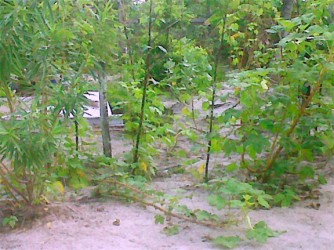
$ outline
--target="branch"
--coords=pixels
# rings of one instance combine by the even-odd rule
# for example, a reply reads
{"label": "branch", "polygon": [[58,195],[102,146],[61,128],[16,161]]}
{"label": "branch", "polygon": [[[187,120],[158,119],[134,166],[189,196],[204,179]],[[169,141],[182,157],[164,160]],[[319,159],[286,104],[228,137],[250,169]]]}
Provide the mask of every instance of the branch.
{"label": "branch", "polygon": [[[302,105],[300,109],[300,111],[293,121],[289,129],[286,134],[286,137],[290,137],[294,131],[300,120],[305,113],[307,108],[311,102],[314,95],[318,92],[321,87],[324,76],[326,72],[326,68],[323,68],[320,72],[319,78],[314,87],[313,90],[305,101]],[[273,155],[272,156],[270,155],[267,159],[267,164],[263,172],[265,172],[272,168],[275,162],[283,149],[283,145],[280,145],[275,151]],[[264,181],[267,177],[268,176],[263,176]]]}
{"label": "branch", "polygon": [[[147,201],[138,197],[134,195],[124,194],[120,192],[114,191],[113,191],[109,193],[112,196],[124,198],[143,204],[143,205],[152,207],[162,212],[166,215],[196,224],[202,225],[204,226],[218,228],[222,228],[231,223],[236,221],[229,220],[225,221],[213,222],[215,221],[200,221],[195,218],[191,218],[184,215],[175,213],[163,207],[158,205],[155,203],[151,201]],[[153,199],[157,198],[144,192],[128,184],[120,182],[120,181],[112,179],[107,179],[109,180],[103,180],[104,183],[113,184],[118,185],[124,187],[124,188],[132,191],[139,196],[141,196],[144,198],[149,198]]]}
{"label": "branch", "polygon": [[[13,191],[23,198],[24,201],[28,204],[29,204],[29,200],[27,198],[23,193],[10,183],[8,179],[6,178],[6,174],[0,166],[0,176],[4,179],[2,179],[4,183],[9,189],[10,194],[12,195],[15,200],[17,200],[16,196],[15,195],[12,191]],[[1,161],[1,166],[4,167],[3,161],[2,163]]]}

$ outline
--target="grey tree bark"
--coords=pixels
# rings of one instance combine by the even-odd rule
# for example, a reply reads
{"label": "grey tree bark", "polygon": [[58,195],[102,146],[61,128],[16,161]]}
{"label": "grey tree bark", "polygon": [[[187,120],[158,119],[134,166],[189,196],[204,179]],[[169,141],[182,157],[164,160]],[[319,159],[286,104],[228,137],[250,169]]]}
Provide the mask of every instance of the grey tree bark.
{"label": "grey tree bark", "polygon": [[106,96],[106,78],[104,72],[104,65],[102,62],[102,70],[99,70],[98,78],[99,84],[99,91],[100,111],[100,122],[102,134],[103,150],[104,155],[107,157],[112,157],[111,140],[110,132],[109,128],[108,107],[108,102]]}
{"label": "grey tree bark", "polygon": [[291,19],[292,16],[293,6],[295,0],[283,0],[282,13],[283,18],[287,20]]}
{"label": "grey tree bark", "polygon": [[330,20],[329,19],[330,23],[333,23],[334,21],[334,3],[331,3],[329,6]]}
{"label": "grey tree bark", "polygon": [[[293,5],[295,1],[296,0],[283,0],[283,4],[281,12],[284,19],[286,20],[290,20],[292,16],[293,9]],[[288,35],[288,32],[286,31],[282,34],[284,38],[285,37]]]}

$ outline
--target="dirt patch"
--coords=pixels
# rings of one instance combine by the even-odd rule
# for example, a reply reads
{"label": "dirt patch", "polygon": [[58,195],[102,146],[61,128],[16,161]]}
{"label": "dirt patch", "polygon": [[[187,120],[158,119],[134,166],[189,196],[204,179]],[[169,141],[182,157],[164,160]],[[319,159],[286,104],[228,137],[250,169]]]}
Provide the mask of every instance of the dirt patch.
{"label": "dirt patch", "polygon": [[[167,225],[155,225],[153,216],[158,212],[151,208],[145,208],[139,205],[123,203],[116,201],[94,201],[87,199],[85,203],[77,201],[54,204],[50,207],[48,215],[36,221],[32,227],[24,228],[0,235],[0,250],[18,249],[16,250],[56,249],[160,249],[220,249],[206,239],[221,235],[227,236],[241,234],[246,230],[246,226],[242,224],[235,228],[214,229],[179,221],[172,221],[180,226],[181,232],[173,236],[168,236],[163,233],[163,228]],[[270,210],[259,210],[251,212],[252,223],[264,220],[274,229],[287,231],[282,236],[270,239],[267,244],[263,245],[248,241],[243,242],[239,249],[257,249],[261,250],[274,249],[331,249],[334,244],[333,228],[334,222],[334,205],[333,201],[334,189],[334,178],[330,178],[328,184],[321,187],[319,200],[315,201],[321,205],[318,209],[308,206],[312,201],[299,202],[291,208],[274,208]],[[174,175],[170,178],[157,180],[153,185],[158,188],[168,189],[172,192],[179,192],[182,175]],[[208,208],[204,193],[195,191],[193,198],[187,200],[187,205],[194,207]],[[183,179],[183,184],[187,187],[187,180]]]}

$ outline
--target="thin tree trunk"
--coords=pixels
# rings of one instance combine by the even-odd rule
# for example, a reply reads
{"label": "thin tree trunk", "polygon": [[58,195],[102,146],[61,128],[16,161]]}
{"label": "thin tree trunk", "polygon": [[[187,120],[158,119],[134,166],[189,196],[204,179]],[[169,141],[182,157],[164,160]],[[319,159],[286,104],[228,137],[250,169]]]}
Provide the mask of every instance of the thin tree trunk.
{"label": "thin tree trunk", "polygon": [[282,15],[284,19],[289,20],[291,19],[292,15],[294,0],[283,0],[282,13]]}
{"label": "thin tree trunk", "polygon": [[330,17],[329,18],[329,22],[332,23],[334,22],[334,3],[331,3],[329,6],[329,11]]}
{"label": "thin tree trunk", "polygon": [[213,77],[212,84],[211,109],[210,107],[209,129],[208,134],[209,132],[209,138],[207,148],[206,158],[205,169],[205,175],[204,180],[206,183],[209,179],[208,175],[209,173],[209,166],[211,153],[212,141],[213,126],[214,114],[214,107],[216,92],[217,75],[218,67],[220,63],[221,59],[221,55],[224,47],[224,41],[226,25],[227,13],[229,8],[229,4],[228,2],[226,8],[226,12],[223,19],[223,26],[221,35],[220,44],[215,56],[214,67]]}
{"label": "thin tree trunk", "polygon": [[77,153],[79,150],[79,124],[77,120],[77,118],[75,115],[74,119],[75,131],[75,135],[76,149]]}
{"label": "thin tree trunk", "polygon": [[106,96],[106,83],[104,71],[104,63],[101,63],[102,68],[99,72],[98,78],[99,84],[99,91],[100,111],[100,122],[102,134],[103,148],[103,152],[106,157],[112,157],[111,140],[110,132],[109,128],[108,107],[108,102]]}
{"label": "thin tree trunk", "polygon": [[[295,0],[283,0],[283,4],[282,6],[281,13],[282,17],[286,20],[290,20],[292,16],[293,9],[293,5]],[[276,56],[276,57],[278,60],[282,60],[283,58],[283,49],[284,48],[280,47],[278,52]],[[289,32],[285,31],[280,34],[280,39],[281,39],[287,36]],[[299,7],[298,4],[297,7]]]}

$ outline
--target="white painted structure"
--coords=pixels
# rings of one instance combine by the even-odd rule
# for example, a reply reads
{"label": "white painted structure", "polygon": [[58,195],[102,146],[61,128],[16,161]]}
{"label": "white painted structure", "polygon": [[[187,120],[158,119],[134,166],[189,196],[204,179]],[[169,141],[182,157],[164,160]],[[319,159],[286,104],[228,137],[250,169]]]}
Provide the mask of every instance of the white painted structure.
{"label": "white painted structure", "polygon": [[[89,105],[84,105],[84,109],[85,109],[83,117],[88,118],[99,118],[100,116],[100,107],[99,96],[99,92],[95,91],[88,91],[86,95],[85,93],[84,95],[89,101],[90,102]],[[112,111],[111,111],[109,103],[108,104],[108,116],[112,116]]]}
{"label": "white painted structure", "polygon": [[[87,119],[92,125],[94,125],[99,126],[100,110],[99,92],[95,91],[89,91],[84,95],[88,100],[88,104],[84,106],[84,113],[83,117]],[[108,102],[108,115],[110,118],[111,123],[110,126],[116,126],[116,127],[124,125],[122,119],[119,117],[122,115],[113,115],[110,106]],[[29,110],[29,107],[34,98],[35,97],[21,97],[19,102],[21,107],[25,110]],[[1,119],[8,120],[10,117],[9,113],[10,113],[8,108],[5,104],[0,107],[0,116],[2,113]],[[73,118],[73,114],[69,114],[69,118]],[[63,115],[61,111],[59,115]],[[52,109],[52,106],[47,108]],[[17,119],[20,119],[19,116],[17,116]]]}

